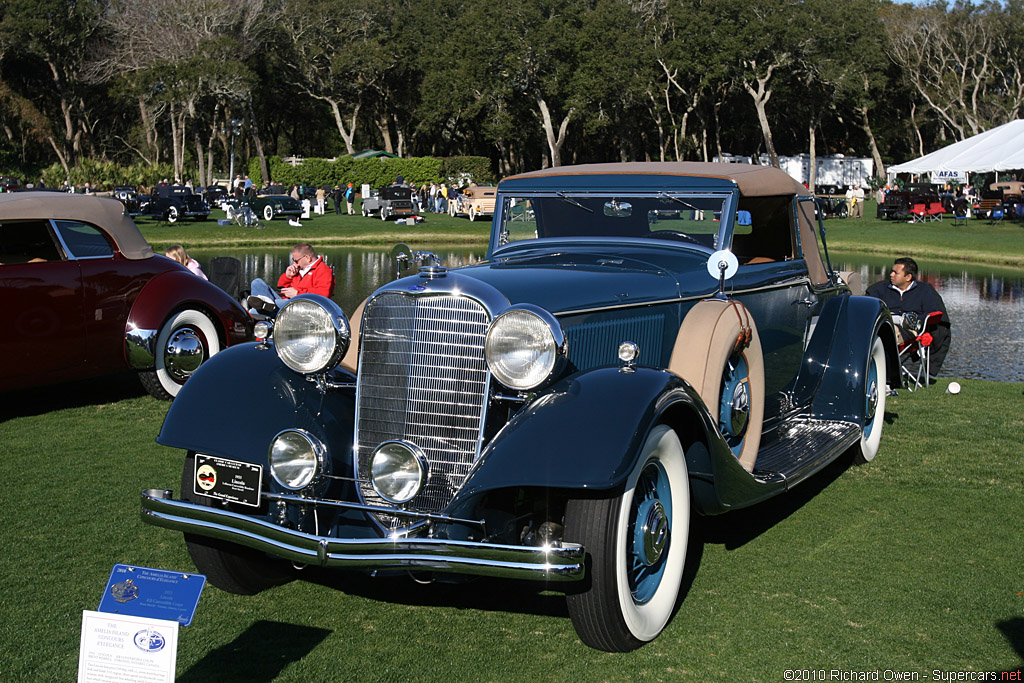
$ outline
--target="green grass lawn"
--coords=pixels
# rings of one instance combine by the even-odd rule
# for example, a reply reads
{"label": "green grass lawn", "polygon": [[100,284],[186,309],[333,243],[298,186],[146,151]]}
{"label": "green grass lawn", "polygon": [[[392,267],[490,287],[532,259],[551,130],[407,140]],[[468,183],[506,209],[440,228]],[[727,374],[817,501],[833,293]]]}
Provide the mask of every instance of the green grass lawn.
{"label": "green grass lawn", "polygon": [[[425,221],[415,226],[384,222],[372,217],[327,214],[302,221],[302,227],[292,227],[284,220],[262,221],[263,229],[256,229],[217,225],[216,218],[223,218],[223,212],[216,208],[210,219],[203,222],[182,221],[174,225],[148,218],[136,218],[145,238],[159,251],[179,242],[189,249],[201,248],[291,245],[298,241],[308,241],[316,246],[337,245],[376,245],[389,246],[397,242],[408,242],[411,246],[444,244],[487,245],[491,221],[485,218],[471,223],[464,217],[453,218],[445,214],[425,214]],[[883,255],[887,258],[908,255],[916,258],[967,262],[1024,268],[1024,223],[1007,221],[991,226],[986,220],[970,219],[965,226],[954,226],[951,217],[939,222],[916,224],[875,219],[875,202],[868,201],[863,219],[830,219],[825,221],[829,250]]]}
{"label": "green grass lawn", "polygon": [[336,215],[329,207],[327,215],[300,220],[301,227],[293,227],[284,219],[260,221],[261,229],[244,228],[237,225],[219,226],[216,219],[223,219],[225,214],[221,209],[214,209],[209,219],[199,222],[183,220],[172,225],[152,218],[139,217],[135,219],[147,241],[160,251],[173,244],[184,244],[187,249],[229,246],[235,247],[291,245],[299,241],[307,241],[318,247],[328,245],[381,245],[389,247],[397,242],[407,242],[411,244],[487,244],[491,222],[489,217],[483,217],[471,223],[466,217],[451,217],[446,214],[424,214],[424,221],[416,225],[404,225],[391,220],[385,222],[375,217]]}
{"label": "green grass lawn", "polygon": [[[698,565],[686,600],[661,638],[633,653],[613,655],[590,650],[577,641],[560,596],[537,585],[481,580],[462,585],[419,585],[407,578],[371,579],[354,574],[305,571],[305,578],[252,597],[233,596],[207,586],[192,626],[181,629],[177,669],[180,681],[549,681],[783,681],[786,669],[909,671],[931,675],[932,671],[1017,671],[1024,660],[1024,551],[1019,524],[1024,517],[1024,478],[1021,474],[1022,385],[963,380],[960,395],[943,394],[947,379],[934,388],[890,398],[881,450],[874,463],[855,468],[839,462],[791,492],[755,508],[704,521],[699,527]],[[182,456],[153,442],[168,405],[144,396],[133,377],[25,392],[0,417],[4,487],[0,507],[0,537],[5,553],[0,609],[0,681],[75,679],[82,610],[95,610],[112,566],[120,562],[184,571],[193,569],[180,534],[142,524],[139,518],[139,490],[150,486],[178,489]]]}
{"label": "green grass lawn", "polygon": [[869,201],[865,209],[865,219],[830,219],[825,222],[827,241],[830,251],[848,251],[893,256],[911,256],[917,259],[932,259],[954,261],[965,261],[1000,266],[1024,267],[1024,223],[1005,221],[992,225],[986,220],[971,218],[963,225],[955,226],[952,217],[947,216],[941,221],[914,224],[875,219],[875,201]]}

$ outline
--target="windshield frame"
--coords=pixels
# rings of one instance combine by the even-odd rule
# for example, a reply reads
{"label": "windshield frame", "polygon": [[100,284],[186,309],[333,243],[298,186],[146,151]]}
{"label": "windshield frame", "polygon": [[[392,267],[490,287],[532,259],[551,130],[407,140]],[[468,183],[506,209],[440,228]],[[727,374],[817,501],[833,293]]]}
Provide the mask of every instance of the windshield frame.
{"label": "windshield frame", "polygon": [[713,239],[717,249],[730,244],[735,220],[735,208],[738,202],[738,189],[720,189],[638,190],[605,189],[597,190],[568,190],[556,189],[509,191],[499,191],[495,203],[495,213],[492,223],[488,249],[488,258],[519,248],[533,248],[569,242],[593,241],[614,243],[645,244],[657,243],[661,245],[667,244],[710,254],[716,250],[705,245],[667,239],[620,236],[615,237],[601,236],[549,237],[507,241],[506,214],[509,209],[508,199],[552,199],[572,203],[574,199],[585,199],[606,198],[610,200],[649,199],[667,199],[675,203],[685,202],[689,199],[722,199],[722,208],[718,231]]}

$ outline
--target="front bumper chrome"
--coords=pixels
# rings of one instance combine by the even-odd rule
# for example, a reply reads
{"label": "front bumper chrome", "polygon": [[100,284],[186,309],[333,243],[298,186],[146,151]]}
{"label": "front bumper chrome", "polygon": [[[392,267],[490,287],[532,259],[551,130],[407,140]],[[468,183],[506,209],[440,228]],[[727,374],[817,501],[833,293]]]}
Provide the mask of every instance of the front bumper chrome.
{"label": "front bumper chrome", "polygon": [[334,538],[307,534],[226,510],[172,499],[170,490],[147,489],[142,492],[142,521],[153,525],[222,540],[248,547],[294,562],[325,567],[361,569],[401,569],[548,581],[575,581],[584,578],[584,548],[578,544],[567,543],[560,547],[517,546],[431,538]]}

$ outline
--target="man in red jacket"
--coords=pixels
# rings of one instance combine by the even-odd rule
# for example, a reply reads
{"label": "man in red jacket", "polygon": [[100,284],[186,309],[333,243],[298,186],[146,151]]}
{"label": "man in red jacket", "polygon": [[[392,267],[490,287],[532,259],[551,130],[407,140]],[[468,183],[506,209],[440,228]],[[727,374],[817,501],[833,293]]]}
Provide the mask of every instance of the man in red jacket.
{"label": "man in red jacket", "polygon": [[288,300],[300,294],[311,293],[317,294],[330,298],[334,288],[334,272],[315,251],[312,245],[306,242],[295,244],[291,252],[291,263],[279,278],[276,290],[260,278],[253,280],[250,289],[251,295],[247,302],[252,313],[272,314]]}

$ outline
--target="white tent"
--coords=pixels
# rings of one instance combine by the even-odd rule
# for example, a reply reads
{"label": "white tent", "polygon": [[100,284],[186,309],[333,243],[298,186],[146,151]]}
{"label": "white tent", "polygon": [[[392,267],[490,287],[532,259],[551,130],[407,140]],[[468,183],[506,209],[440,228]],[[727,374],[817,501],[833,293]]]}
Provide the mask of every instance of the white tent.
{"label": "white tent", "polygon": [[1006,171],[1024,169],[1024,119],[1017,119],[1001,126],[994,128],[911,161],[888,167],[888,173],[927,173],[941,171],[979,172]]}

